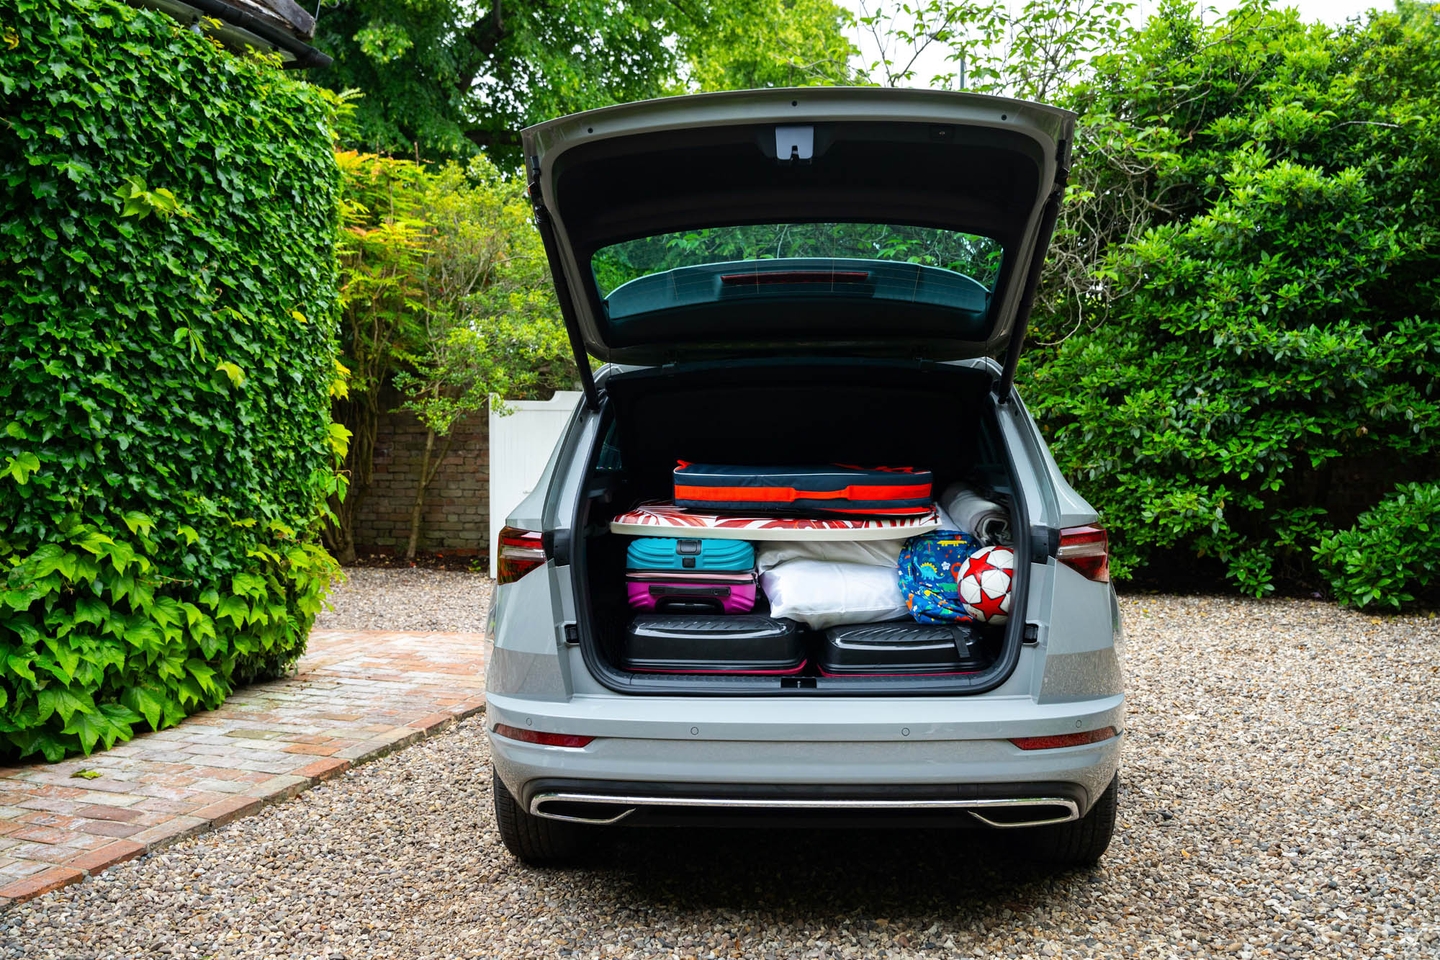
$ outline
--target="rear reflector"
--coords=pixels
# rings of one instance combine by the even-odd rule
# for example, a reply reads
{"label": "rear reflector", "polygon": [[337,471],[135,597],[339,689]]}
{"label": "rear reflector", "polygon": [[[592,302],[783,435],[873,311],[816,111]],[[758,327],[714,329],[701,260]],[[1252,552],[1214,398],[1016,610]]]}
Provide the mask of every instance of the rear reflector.
{"label": "rear reflector", "polygon": [[1023,750],[1051,749],[1091,744],[1118,736],[1118,731],[1113,726],[1085,732],[1047,736],[1012,738],[1011,742]]}
{"label": "rear reflector", "polygon": [[508,739],[542,745],[575,748],[584,747],[593,741],[595,737],[540,732],[516,727],[506,724],[498,724],[492,729],[494,734]]}
{"label": "rear reflector", "polygon": [[1108,565],[1108,536],[1104,528],[1097,525],[1061,529],[1057,559],[1090,580],[1100,582],[1109,582],[1110,577]]}
{"label": "rear reflector", "polygon": [[517,580],[534,569],[544,564],[546,559],[540,533],[506,526],[502,529],[498,538],[497,579],[498,584],[506,584]]}

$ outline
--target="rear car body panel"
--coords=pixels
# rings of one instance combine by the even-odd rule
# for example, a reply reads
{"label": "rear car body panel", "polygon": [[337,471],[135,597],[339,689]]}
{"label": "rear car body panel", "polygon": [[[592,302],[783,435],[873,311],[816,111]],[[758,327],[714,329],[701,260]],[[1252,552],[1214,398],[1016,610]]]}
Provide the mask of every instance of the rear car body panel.
{"label": "rear car body panel", "polygon": [[[818,787],[890,784],[907,789],[948,784],[1071,783],[1084,790],[1086,810],[1115,774],[1122,737],[1058,750],[1022,751],[1007,738],[1061,734],[1112,726],[1123,732],[1123,685],[1117,650],[1120,628],[1111,585],[1087,580],[1043,551],[1030,563],[1024,616],[1016,621],[1034,637],[1020,647],[1014,668],[997,688],[977,695],[813,696],[800,691],[769,697],[636,695],[618,692],[597,679],[577,642],[582,612],[575,603],[575,567],[554,560],[496,591],[494,644],[488,680],[487,727],[503,723],[522,729],[597,737],[584,749],[542,746],[493,736],[492,753],[497,773],[516,797],[525,798],[529,785],[549,778],[684,785],[807,784]],[[1021,404],[998,407],[1000,431],[1029,509],[1030,541],[1043,545],[1061,525],[1094,521],[1095,514],[1061,480]],[[597,442],[600,414],[581,408],[561,445],[567,452],[552,472],[540,512],[554,523],[574,515],[583,491],[585,452]],[[512,514],[512,524],[534,518],[537,503],[533,498]],[[553,541],[571,542],[571,530],[546,524]]]}
{"label": "rear car body panel", "polygon": [[[1075,115],[1051,107],[972,95],[909,90],[810,88],[726,93],[622,105],[544,123],[522,132],[532,199],[586,394],[538,488],[509,521],[542,535],[547,562],[495,591],[487,711],[495,770],[508,791],[532,813],[537,791],[584,795],[636,791],[687,799],[745,796],[904,802],[949,797],[1021,800],[1043,783],[1078,816],[1096,802],[1116,773],[1124,726],[1118,614],[1110,584],[1088,580],[1055,559],[1061,530],[1095,521],[1095,512],[1063,481],[1034,422],[1010,387],[1029,307],[1065,181]],[[833,376],[912,386],[908,379],[977,384],[960,392],[972,414],[989,418],[1015,510],[1015,608],[996,668],[981,682],[870,679],[850,687],[818,678],[806,689],[744,677],[729,685],[627,679],[598,660],[585,569],[588,538],[604,527],[587,513],[603,429],[617,413],[624,378],[680,381],[721,365],[752,375],[818,361],[836,366]],[[984,284],[954,269],[896,267],[846,258],[722,261],[599,283],[591,260],[598,250],[690,229],[778,223],[879,225],[962,232],[1000,244],[999,264]],[[1049,749],[1022,749],[1010,740],[1109,730],[1099,742]],[[595,738],[583,747],[547,746],[497,734],[497,724],[519,731]],[[592,378],[589,355],[610,363]]]}

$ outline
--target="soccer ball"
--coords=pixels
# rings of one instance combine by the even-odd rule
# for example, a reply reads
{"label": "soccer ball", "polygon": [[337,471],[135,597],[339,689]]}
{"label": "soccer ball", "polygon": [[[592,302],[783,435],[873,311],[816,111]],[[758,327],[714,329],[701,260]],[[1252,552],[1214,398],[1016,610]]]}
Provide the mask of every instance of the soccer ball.
{"label": "soccer ball", "polygon": [[998,625],[1007,622],[1011,603],[1011,588],[1014,560],[1013,551],[1007,547],[989,546],[976,551],[954,569],[960,598],[967,613],[978,622]]}

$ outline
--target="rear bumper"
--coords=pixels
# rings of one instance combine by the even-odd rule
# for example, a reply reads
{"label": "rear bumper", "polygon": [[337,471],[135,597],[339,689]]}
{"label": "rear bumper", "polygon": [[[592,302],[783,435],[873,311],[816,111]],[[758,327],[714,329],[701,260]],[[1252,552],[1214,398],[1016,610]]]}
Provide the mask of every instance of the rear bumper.
{"label": "rear bumper", "polygon": [[[503,723],[525,729],[596,737],[584,748],[542,746],[490,734],[492,759],[499,777],[527,809],[541,792],[649,798],[673,796],[697,800],[754,797],[798,800],[877,801],[872,807],[843,803],[850,813],[869,809],[918,810],[906,801],[933,801],[930,812],[966,799],[1073,800],[1080,816],[1087,812],[1117,771],[1122,736],[1083,746],[1025,752],[1008,739],[1124,726],[1121,696],[1066,704],[1037,705],[1031,698],[854,700],[814,699],[793,702],[682,699],[577,697],[565,702],[543,702],[495,696],[487,703],[487,728]],[[799,802],[794,808],[824,809],[824,804]]]}

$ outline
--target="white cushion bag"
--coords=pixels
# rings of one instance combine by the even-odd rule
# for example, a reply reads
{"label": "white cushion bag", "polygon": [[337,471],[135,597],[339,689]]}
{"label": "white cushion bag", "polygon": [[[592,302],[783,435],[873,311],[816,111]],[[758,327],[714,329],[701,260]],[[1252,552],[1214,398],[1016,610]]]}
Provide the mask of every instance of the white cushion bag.
{"label": "white cushion bag", "polygon": [[839,624],[871,623],[907,617],[908,611],[898,585],[898,570],[893,564],[886,566],[792,558],[761,573],[761,586],[770,603],[771,616],[796,620],[818,630]]}

